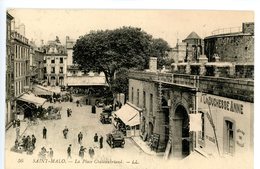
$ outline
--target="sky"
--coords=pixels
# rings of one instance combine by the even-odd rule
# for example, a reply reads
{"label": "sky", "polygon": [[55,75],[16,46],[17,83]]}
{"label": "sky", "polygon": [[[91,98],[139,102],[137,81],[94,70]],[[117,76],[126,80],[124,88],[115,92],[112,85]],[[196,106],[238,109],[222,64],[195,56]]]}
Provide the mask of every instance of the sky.
{"label": "sky", "polygon": [[16,25],[25,24],[25,36],[30,40],[34,40],[38,46],[43,38],[45,43],[49,40],[54,40],[57,35],[63,44],[65,41],[65,37],[68,36],[72,39],[76,39],[92,30],[98,30],[113,29],[126,26],[140,27],[144,31],[156,38],[161,38],[167,41],[171,47],[175,47],[178,38],[180,41],[184,39],[194,30],[201,38],[211,35],[211,32],[217,29],[233,27],[241,27],[243,22],[250,22],[254,21],[254,12],[250,11],[233,11],[187,10],[100,10],[91,9],[87,10],[75,9],[68,10],[62,9],[9,9],[9,13],[14,16]]}

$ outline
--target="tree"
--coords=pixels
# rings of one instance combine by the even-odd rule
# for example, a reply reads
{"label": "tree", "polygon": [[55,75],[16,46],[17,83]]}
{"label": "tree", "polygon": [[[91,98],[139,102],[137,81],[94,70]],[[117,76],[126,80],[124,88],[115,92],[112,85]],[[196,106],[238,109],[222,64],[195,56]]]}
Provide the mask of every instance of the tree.
{"label": "tree", "polygon": [[151,40],[152,36],[143,31],[139,28],[127,27],[123,27],[118,29],[113,30],[97,31],[92,31],[88,34],[79,38],[73,48],[73,59],[82,69],[87,70],[94,70],[98,72],[104,72],[106,80],[110,87],[114,78],[114,74],[120,67],[129,68],[136,67],[140,69],[144,69],[148,64],[149,52]]}
{"label": "tree", "polygon": [[168,55],[167,53],[170,51],[170,47],[166,41],[160,38],[156,39],[152,39],[151,48],[150,53],[151,51],[151,56],[156,57],[157,57],[158,68],[162,68],[163,65],[167,65]]}
{"label": "tree", "polygon": [[124,92],[126,91],[125,87],[121,88],[122,84],[128,83],[128,78],[124,78],[119,74],[118,79],[114,82],[115,73],[121,71],[118,71],[122,68],[130,69],[131,68],[143,69],[147,68],[150,56],[158,57],[159,67],[163,65],[162,61],[165,57],[168,50],[170,49],[168,43],[162,39],[153,39],[152,36],[143,31],[139,28],[129,27],[123,27],[113,30],[105,30],[93,31],[79,38],[73,48],[73,59],[75,63],[79,65],[80,68],[87,71],[92,70],[99,72],[104,72],[106,79],[107,83],[109,84],[110,90],[116,91],[120,91]]}
{"label": "tree", "polygon": [[125,68],[121,68],[117,71],[116,76],[116,77],[112,83],[112,89],[113,93],[124,93],[126,96],[128,93],[128,74],[129,70]]}

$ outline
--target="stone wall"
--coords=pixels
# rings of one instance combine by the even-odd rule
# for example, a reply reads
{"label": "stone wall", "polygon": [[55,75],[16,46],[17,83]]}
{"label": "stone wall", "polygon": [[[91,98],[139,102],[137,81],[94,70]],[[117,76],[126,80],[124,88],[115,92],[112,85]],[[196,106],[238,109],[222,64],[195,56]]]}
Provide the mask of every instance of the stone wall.
{"label": "stone wall", "polygon": [[209,59],[209,61],[214,61],[213,55],[215,54],[215,53],[219,55],[220,59],[220,61],[225,62],[235,62],[239,63],[250,62],[254,62],[254,37],[251,35],[244,35],[240,34],[242,35],[219,36],[215,36],[208,38],[205,39],[205,53]]}
{"label": "stone wall", "polygon": [[243,23],[242,26],[243,33],[247,33],[254,34],[254,23],[252,22],[248,22],[250,23]]}

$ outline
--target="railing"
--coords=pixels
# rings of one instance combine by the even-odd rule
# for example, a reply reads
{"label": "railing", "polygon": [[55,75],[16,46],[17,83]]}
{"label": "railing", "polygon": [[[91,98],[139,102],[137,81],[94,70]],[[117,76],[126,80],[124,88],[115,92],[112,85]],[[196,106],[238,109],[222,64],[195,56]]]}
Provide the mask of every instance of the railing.
{"label": "railing", "polygon": [[199,91],[202,92],[209,93],[225,97],[228,97],[241,100],[253,102],[254,100],[254,80],[244,79],[225,78],[221,77],[202,76],[194,75],[181,74],[167,73],[148,72],[138,71],[130,71],[129,74],[129,78],[137,79],[147,81],[159,81],[163,83],[168,83],[175,85],[185,85],[185,87],[195,88]]}
{"label": "railing", "polygon": [[233,33],[237,33],[242,32],[242,27],[232,27],[228,28],[223,28],[215,30],[210,33],[213,35],[226,34]]}

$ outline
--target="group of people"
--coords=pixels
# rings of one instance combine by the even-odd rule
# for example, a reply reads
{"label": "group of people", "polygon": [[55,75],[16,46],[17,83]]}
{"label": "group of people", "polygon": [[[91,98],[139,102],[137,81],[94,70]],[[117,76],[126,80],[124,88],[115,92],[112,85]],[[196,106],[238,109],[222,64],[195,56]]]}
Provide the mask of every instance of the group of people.
{"label": "group of people", "polygon": [[98,138],[97,132],[96,134],[95,132],[94,141],[94,142],[98,142],[99,141],[99,148],[102,149],[103,147],[103,136],[100,136],[99,140]]}
{"label": "group of people", "polygon": [[20,120],[18,119],[14,119],[13,122],[13,128],[20,127]]}
{"label": "group of people", "polygon": [[48,152],[45,147],[42,147],[41,150],[38,155],[39,157],[40,158],[45,159],[47,155],[51,158],[53,158],[54,153],[51,147]]}
{"label": "group of people", "polygon": [[[100,144],[99,148],[102,149],[103,147],[103,138],[101,135],[99,139],[97,133],[95,133],[94,138],[94,142],[99,142],[99,146]],[[88,148],[86,148],[82,145],[81,145],[79,151],[79,157],[84,158],[84,155],[87,149]],[[92,159],[95,154],[94,148],[90,147],[88,150],[89,155]],[[67,152],[68,158],[71,158],[72,145],[70,143],[67,149]],[[78,143],[80,144],[82,144],[83,135],[82,132],[79,132],[78,137]]]}
{"label": "group of people", "polygon": [[15,141],[15,150],[19,150],[19,149],[27,152],[27,154],[32,154],[34,149],[35,149],[36,139],[37,138],[33,135],[30,137],[28,134],[26,138],[25,134],[20,141],[18,138]]}

